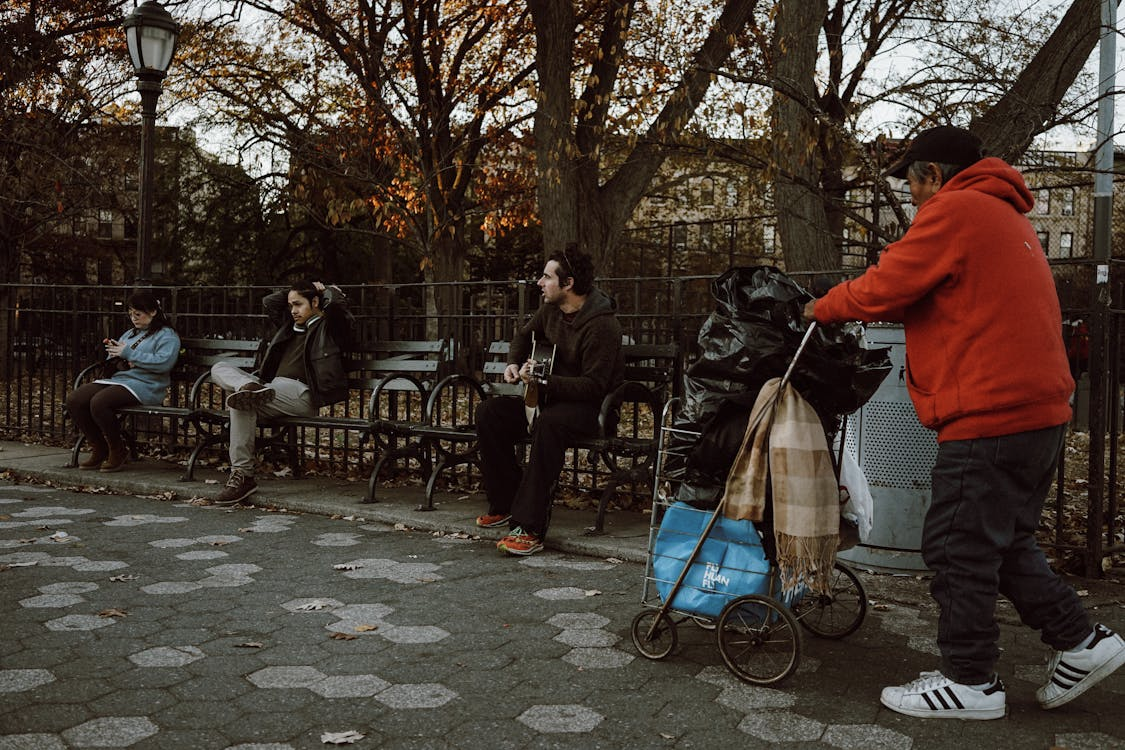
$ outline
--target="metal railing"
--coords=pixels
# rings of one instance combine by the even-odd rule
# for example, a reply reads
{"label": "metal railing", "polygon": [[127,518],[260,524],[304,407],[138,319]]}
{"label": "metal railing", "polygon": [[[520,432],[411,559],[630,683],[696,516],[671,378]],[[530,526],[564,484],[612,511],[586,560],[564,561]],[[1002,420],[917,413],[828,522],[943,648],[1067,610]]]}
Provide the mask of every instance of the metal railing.
{"label": "metal railing", "polygon": [[[74,438],[63,405],[76,373],[101,355],[101,339],[118,335],[130,325],[122,303],[132,290],[125,287],[48,285],[0,285],[0,342],[11,352],[0,367],[5,386],[0,395],[0,437],[62,446]],[[1089,335],[1089,352],[1073,346],[1075,373],[1082,375],[1072,439],[1088,433],[1092,450],[1105,452],[1102,464],[1072,454],[1060,466],[1056,491],[1047,504],[1055,519],[1040,539],[1059,556],[1096,574],[1106,556],[1122,550],[1122,509],[1117,497],[1122,411],[1120,366],[1125,309],[1110,308],[1105,330],[1079,334],[1077,325],[1065,326],[1066,337]],[[455,339],[457,371],[480,373],[490,341],[510,338],[517,324],[537,309],[539,293],[533,281],[482,282],[442,285],[410,284],[342,285],[357,321],[355,337],[362,344],[391,339],[421,339],[437,334]],[[713,275],[680,277],[604,279],[598,283],[616,299],[624,334],[636,343],[678,343],[689,361],[693,358],[698,330],[715,305],[709,291]],[[156,292],[183,337],[260,338],[272,332],[261,312],[260,299],[275,287],[155,287]],[[373,459],[350,436],[316,431],[301,436],[310,464],[335,474],[362,474]],[[1061,294],[1072,303],[1063,307],[1066,322],[1093,321],[1094,294],[1086,294],[1096,271],[1091,262],[1074,259],[1053,263]],[[158,445],[156,451],[182,451],[190,437],[153,424],[149,438],[173,442]],[[1083,394],[1105,388],[1107,412],[1099,415]],[[1120,269],[1123,282],[1115,288],[1115,299],[1125,299],[1125,269],[1114,268],[1114,279]],[[1104,362],[1100,372],[1082,372],[1089,362]],[[1100,520],[1077,532],[1090,515]],[[1090,306],[1074,305],[1075,300],[1092,299]],[[434,299],[441,299],[441,312],[434,314]],[[576,459],[568,475],[578,476]]]}

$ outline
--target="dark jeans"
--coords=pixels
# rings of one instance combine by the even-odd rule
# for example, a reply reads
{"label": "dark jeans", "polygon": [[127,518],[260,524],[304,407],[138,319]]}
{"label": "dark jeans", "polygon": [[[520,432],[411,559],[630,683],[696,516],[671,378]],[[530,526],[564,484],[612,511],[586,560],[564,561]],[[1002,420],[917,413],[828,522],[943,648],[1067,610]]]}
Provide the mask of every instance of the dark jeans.
{"label": "dark jeans", "polygon": [[543,407],[535,423],[526,468],[521,468],[516,453],[516,446],[522,444],[528,436],[523,399],[507,396],[486,399],[477,407],[476,422],[482,476],[491,514],[512,514],[511,527],[521,527],[527,532],[542,536],[547,530],[551,500],[550,492],[560,473],[568,445],[576,438],[596,435],[598,408],[592,404],[574,403],[551,404]]}
{"label": "dark jeans", "polygon": [[139,405],[139,400],[124,386],[93,383],[88,383],[76,389],[67,397],[66,407],[79,430],[91,445],[104,440],[115,443],[121,440],[120,425],[115,411],[125,407]]}
{"label": "dark jeans", "polygon": [[941,672],[951,679],[967,685],[990,681],[999,655],[995,607],[999,593],[1011,600],[1024,624],[1040,631],[1043,642],[1059,651],[1073,648],[1091,633],[1091,623],[1077,594],[1051,570],[1034,536],[1040,520],[1043,503],[1052,484],[1066,425],[994,438],[940,443],[932,478],[932,501],[923,526],[922,557],[934,574],[930,590],[939,607],[938,644],[942,655]]}

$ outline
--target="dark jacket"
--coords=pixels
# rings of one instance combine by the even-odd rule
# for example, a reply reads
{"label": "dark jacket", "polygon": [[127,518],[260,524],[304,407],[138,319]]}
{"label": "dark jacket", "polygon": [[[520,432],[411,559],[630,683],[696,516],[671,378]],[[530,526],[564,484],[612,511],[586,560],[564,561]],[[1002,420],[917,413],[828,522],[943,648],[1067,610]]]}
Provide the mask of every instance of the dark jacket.
{"label": "dark jacket", "polygon": [[591,291],[572,323],[567,323],[561,310],[554,304],[543,304],[530,321],[519,329],[512,343],[509,358],[512,363],[523,364],[531,353],[531,333],[535,333],[536,341],[557,346],[553,368],[544,395],[544,403],[584,402],[599,406],[604,396],[624,381],[624,360],[621,347],[622,331],[615,314],[616,304],[607,294],[596,288]]}
{"label": "dark jacket", "polygon": [[[338,288],[327,286],[323,294],[323,318],[308,328],[305,356],[306,383],[309,387],[313,403],[318,407],[344,400],[349,392],[344,357],[351,320],[345,295]],[[288,290],[270,293],[262,300],[264,312],[279,328],[268,345],[260,370],[261,380],[266,383],[275,377],[286,343],[294,338],[293,322],[288,307]]]}

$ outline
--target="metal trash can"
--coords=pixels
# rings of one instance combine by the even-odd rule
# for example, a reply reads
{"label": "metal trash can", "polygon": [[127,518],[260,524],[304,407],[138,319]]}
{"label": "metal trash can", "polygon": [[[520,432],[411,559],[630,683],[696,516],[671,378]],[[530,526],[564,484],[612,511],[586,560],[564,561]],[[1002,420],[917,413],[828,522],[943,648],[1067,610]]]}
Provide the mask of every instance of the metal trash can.
{"label": "metal trash can", "polygon": [[873,503],[873,529],[866,541],[838,554],[839,559],[880,572],[915,573],[927,571],[921,556],[922,526],[930,503],[931,473],[937,454],[936,433],[923,427],[918,420],[907,390],[905,375],[905,334],[901,325],[876,324],[868,326],[866,338],[870,347],[889,346],[893,369],[868,402],[847,419],[845,447],[857,461],[869,482]]}

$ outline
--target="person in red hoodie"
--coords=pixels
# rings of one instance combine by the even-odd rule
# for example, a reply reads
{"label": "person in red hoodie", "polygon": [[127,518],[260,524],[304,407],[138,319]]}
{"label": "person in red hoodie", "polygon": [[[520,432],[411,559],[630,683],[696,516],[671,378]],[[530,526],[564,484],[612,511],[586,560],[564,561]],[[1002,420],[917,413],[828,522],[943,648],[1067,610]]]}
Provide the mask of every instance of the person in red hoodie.
{"label": "person in red hoodie", "polygon": [[882,691],[881,702],[893,711],[919,717],[991,719],[1005,716],[1005,688],[994,670],[999,654],[995,608],[999,593],[1011,600],[1025,624],[1037,630],[1052,650],[1046,682],[1036,693],[1041,707],[1049,709],[1068,703],[1125,663],[1125,640],[1102,625],[1093,625],[1076,593],[1050,567],[1034,536],[1046,497],[1052,485],[1071,410],[1074,386],[1063,341],[1060,307],[1051,271],[1028,217],[1034,199],[1019,172],[999,158],[985,158],[980,140],[967,130],[944,125],[920,132],[888,174],[908,181],[917,216],[901,240],[887,246],[875,266],[805,305],[804,318],[828,324],[850,320],[902,322],[906,336],[907,386],[921,424],[937,432],[939,449],[932,475],[931,503],[923,527],[922,556],[933,575],[930,592],[940,607],[937,642],[941,653],[940,670]]}

